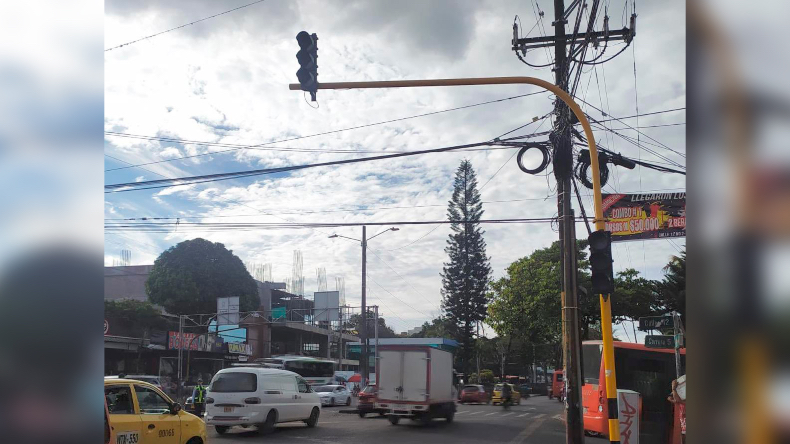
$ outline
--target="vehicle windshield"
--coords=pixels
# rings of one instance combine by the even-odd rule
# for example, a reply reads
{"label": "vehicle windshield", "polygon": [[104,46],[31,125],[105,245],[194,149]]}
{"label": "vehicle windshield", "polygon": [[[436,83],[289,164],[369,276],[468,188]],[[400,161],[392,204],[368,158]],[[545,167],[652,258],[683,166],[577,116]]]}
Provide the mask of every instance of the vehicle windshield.
{"label": "vehicle windshield", "polygon": [[209,391],[218,393],[225,392],[253,392],[257,391],[257,378],[255,374],[243,372],[229,372],[217,374],[209,387]]}
{"label": "vehicle windshield", "polygon": [[499,391],[501,391],[503,386],[501,385],[503,384],[497,384],[494,389],[494,390]]}
{"label": "vehicle windshield", "polygon": [[314,391],[317,392],[331,392],[337,387],[333,386],[317,386],[319,387],[314,387]]}
{"label": "vehicle windshield", "polygon": [[365,388],[362,392],[363,393],[368,394],[372,394],[376,392],[376,386],[374,385],[370,385],[366,387]]}

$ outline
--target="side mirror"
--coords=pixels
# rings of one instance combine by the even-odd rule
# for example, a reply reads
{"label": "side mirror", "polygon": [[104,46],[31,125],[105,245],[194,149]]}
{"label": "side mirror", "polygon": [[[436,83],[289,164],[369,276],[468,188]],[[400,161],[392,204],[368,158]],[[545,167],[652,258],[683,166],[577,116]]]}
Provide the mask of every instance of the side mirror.
{"label": "side mirror", "polygon": [[182,407],[179,403],[175,403],[171,406],[170,413],[174,415],[179,413],[182,409]]}

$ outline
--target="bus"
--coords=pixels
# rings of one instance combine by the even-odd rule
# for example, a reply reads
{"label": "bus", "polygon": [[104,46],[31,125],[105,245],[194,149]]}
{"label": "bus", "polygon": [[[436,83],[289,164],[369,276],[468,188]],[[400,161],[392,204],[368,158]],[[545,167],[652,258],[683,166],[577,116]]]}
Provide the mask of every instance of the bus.
{"label": "bus", "polygon": [[[615,373],[617,388],[636,391],[641,395],[641,408],[639,442],[643,444],[672,444],[677,436],[674,406],[666,399],[671,392],[671,385],[676,376],[674,349],[655,349],[639,344],[614,341]],[[582,342],[582,374],[583,378],[582,395],[585,431],[602,435],[608,438],[608,411],[606,391],[604,363],[602,357],[602,340]],[[685,349],[681,349],[681,373],[685,374]]]}
{"label": "bus", "polygon": [[292,371],[300,375],[311,385],[325,385],[332,382],[336,366],[336,362],[331,360],[317,358],[308,356],[290,355],[282,355],[269,358],[258,359],[254,362],[265,365],[266,367],[282,369]]}

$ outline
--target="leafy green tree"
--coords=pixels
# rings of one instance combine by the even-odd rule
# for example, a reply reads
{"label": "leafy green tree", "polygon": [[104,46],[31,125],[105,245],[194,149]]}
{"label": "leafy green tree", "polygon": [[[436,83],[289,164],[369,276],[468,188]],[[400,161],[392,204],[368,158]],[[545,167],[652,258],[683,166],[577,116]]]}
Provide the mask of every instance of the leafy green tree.
{"label": "leafy green tree", "polygon": [[673,256],[663,270],[665,274],[663,280],[657,283],[657,300],[655,309],[663,313],[668,313],[674,311],[678,311],[681,315],[681,320],[685,326],[686,320],[686,252],[682,251],[678,256]]}
{"label": "leafy green tree", "polygon": [[167,322],[163,317],[161,311],[155,306],[147,301],[141,301],[130,299],[122,299],[120,300],[105,300],[105,318],[110,319],[111,324],[115,326],[119,326],[121,330],[137,337],[148,337],[151,331],[155,329],[162,329],[167,327]]}
{"label": "leafy green tree", "polygon": [[451,232],[445,250],[449,257],[449,261],[445,263],[441,274],[442,280],[442,307],[454,338],[461,344],[458,361],[464,374],[469,374],[474,354],[474,334],[477,323],[485,320],[487,300],[486,296],[491,270],[483,236],[484,232],[479,224],[483,211],[475,173],[469,160],[463,160],[457,170],[454,182],[454,191],[448,206],[448,220],[457,221],[451,224]]}
{"label": "leafy green tree", "polygon": [[450,332],[450,327],[446,318],[441,316],[434,319],[430,322],[425,322],[422,326],[422,330],[409,336],[413,338],[433,338],[437,337],[440,338],[452,336]]}
{"label": "leafy green tree", "polygon": [[[508,267],[506,276],[492,283],[491,288],[487,322],[501,336],[517,334],[525,347],[529,344],[555,344],[561,342],[562,329],[560,262],[559,242],[554,242],[550,247],[537,250],[530,255],[514,262]],[[655,282],[639,277],[639,272],[631,268],[618,273],[615,280],[615,292],[612,296],[612,320],[616,323],[654,313]],[[580,239],[576,245],[578,262],[577,281],[580,288],[579,303],[579,314],[583,340],[600,338],[600,307],[598,297],[583,289],[590,289],[590,275],[586,241]]]}
{"label": "leafy green tree", "polygon": [[163,307],[171,314],[212,313],[216,312],[216,298],[238,296],[240,300],[240,311],[256,311],[260,304],[257,285],[241,260],[221,243],[215,243],[199,238],[181,242],[165,251],[157,258],[146,282],[146,290],[150,301]]}
{"label": "leafy green tree", "polygon": [[[384,317],[379,316],[378,323],[378,332],[379,338],[394,338],[398,336],[391,327],[387,325]],[[353,313],[345,323],[345,328],[358,333],[361,329],[362,323],[361,314],[357,313]],[[367,331],[370,339],[374,339],[375,317],[375,313],[372,311],[368,311],[367,318]]]}

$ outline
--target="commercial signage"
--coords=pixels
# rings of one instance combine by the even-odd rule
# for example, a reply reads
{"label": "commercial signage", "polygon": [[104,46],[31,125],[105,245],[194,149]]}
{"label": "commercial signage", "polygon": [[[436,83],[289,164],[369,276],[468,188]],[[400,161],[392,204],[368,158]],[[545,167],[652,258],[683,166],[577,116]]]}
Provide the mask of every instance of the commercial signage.
{"label": "commercial signage", "polygon": [[619,194],[603,194],[602,199],[605,223],[605,229],[612,233],[612,242],[620,241],[686,237],[686,192],[673,193]]}
{"label": "commercial signage", "polygon": [[217,298],[217,326],[232,325],[239,325],[239,296],[235,297],[227,297]]}
{"label": "commercial signage", "polygon": [[647,335],[645,338],[645,345],[647,348],[651,348],[670,349],[675,348],[675,337],[670,335]]}
{"label": "commercial signage", "polygon": [[184,333],[180,336],[178,332],[170,331],[168,334],[168,349],[175,350],[179,349],[197,351],[222,352],[224,342],[222,338],[212,335],[189,333]]}
{"label": "commercial signage", "polygon": [[244,343],[237,343],[229,342],[227,344],[228,352],[234,354],[248,355],[252,355],[252,348],[250,344]]}
{"label": "commercial signage", "polygon": [[658,316],[654,317],[639,317],[639,330],[643,331],[656,330],[673,327],[673,320],[671,316]]}

